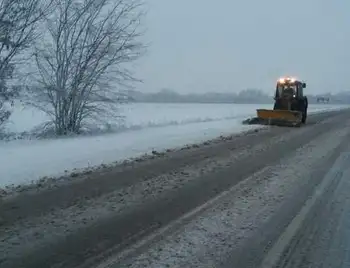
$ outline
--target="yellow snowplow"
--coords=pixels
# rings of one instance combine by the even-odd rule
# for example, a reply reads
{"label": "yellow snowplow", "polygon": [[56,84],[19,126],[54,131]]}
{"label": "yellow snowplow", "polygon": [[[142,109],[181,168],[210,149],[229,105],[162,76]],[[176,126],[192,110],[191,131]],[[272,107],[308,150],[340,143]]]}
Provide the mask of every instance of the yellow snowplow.
{"label": "yellow snowplow", "polygon": [[278,80],[274,99],[275,101],[273,109],[257,109],[257,117],[251,118],[242,122],[245,124],[258,124],[267,125],[290,126],[296,127],[300,126],[306,122],[307,114],[308,102],[307,98],[303,93],[303,89],[306,88],[306,84],[293,78],[286,77],[288,78],[282,78]]}

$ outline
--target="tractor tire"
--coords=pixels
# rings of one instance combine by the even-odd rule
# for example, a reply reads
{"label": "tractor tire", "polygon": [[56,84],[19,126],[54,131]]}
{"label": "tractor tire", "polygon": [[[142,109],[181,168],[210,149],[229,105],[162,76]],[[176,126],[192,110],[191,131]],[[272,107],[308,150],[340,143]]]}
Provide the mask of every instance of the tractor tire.
{"label": "tractor tire", "polygon": [[303,114],[302,123],[305,124],[306,122],[307,117],[308,105],[308,99],[305,95],[304,97],[304,110]]}
{"label": "tractor tire", "polygon": [[308,101],[306,97],[305,97],[300,101],[300,105],[299,108],[302,113],[302,124],[305,124],[306,123],[307,115],[308,105]]}
{"label": "tractor tire", "polygon": [[306,123],[307,115],[307,111],[305,108],[305,110],[302,114],[302,124],[305,124]]}

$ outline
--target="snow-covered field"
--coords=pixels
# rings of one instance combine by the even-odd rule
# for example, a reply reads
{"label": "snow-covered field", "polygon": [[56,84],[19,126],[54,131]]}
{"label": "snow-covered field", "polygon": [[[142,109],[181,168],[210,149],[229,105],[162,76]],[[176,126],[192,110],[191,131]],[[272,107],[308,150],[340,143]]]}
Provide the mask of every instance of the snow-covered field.
{"label": "snow-covered field", "polygon": [[[123,104],[120,108],[119,115],[123,116],[123,120],[116,116],[115,120],[111,119],[107,124],[96,125],[96,129],[107,128],[115,132],[102,135],[66,138],[59,139],[31,140],[26,139],[0,143],[0,188],[9,185],[26,184],[45,176],[59,176],[74,169],[82,169],[97,166],[103,164],[110,164],[121,160],[139,156],[154,150],[160,151],[169,148],[179,147],[188,144],[200,142],[222,135],[236,133],[257,127],[241,125],[241,120],[255,115],[256,108],[271,108],[271,105],[233,104],[165,104],[139,103],[137,104]],[[6,130],[13,133],[30,132],[49,119],[39,111],[17,105]],[[309,105],[309,114],[329,110],[336,110],[348,107],[343,105]]]}

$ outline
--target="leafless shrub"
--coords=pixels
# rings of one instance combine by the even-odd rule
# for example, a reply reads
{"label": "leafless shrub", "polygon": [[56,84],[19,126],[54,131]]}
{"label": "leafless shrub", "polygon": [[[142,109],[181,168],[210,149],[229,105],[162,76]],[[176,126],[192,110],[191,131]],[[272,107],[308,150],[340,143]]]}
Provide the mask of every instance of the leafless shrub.
{"label": "leafless shrub", "polygon": [[141,18],[144,14],[143,9],[143,4],[141,0],[55,0],[56,9],[54,13],[47,17],[46,21],[47,35],[36,47],[35,55],[38,74],[37,84],[33,104],[50,115],[54,123],[56,135],[66,135],[70,133],[79,133],[83,123],[86,119],[97,118],[111,113],[118,102],[119,88],[137,80],[132,75],[127,66],[132,62],[140,57],[144,51],[144,47],[138,38],[143,34],[140,30]]}
{"label": "leafless shrub", "polygon": [[9,85],[9,81],[13,76],[16,65],[19,64],[19,56],[32,45],[34,40],[38,37],[38,23],[44,16],[48,12],[51,5],[51,1],[33,0],[1,0],[0,3],[0,126],[8,119],[11,114],[9,107],[9,104],[13,104],[13,99],[17,96],[19,88]]}

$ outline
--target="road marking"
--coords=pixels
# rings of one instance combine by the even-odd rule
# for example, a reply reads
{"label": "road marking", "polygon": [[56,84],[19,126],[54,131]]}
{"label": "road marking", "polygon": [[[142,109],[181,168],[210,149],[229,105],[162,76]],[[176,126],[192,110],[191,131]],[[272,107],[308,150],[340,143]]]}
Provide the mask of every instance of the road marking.
{"label": "road marking", "polygon": [[340,181],[344,176],[344,172],[347,168],[349,162],[350,156],[350,152],[343,152],[337,159],[329,171],[326,175],[321,183],[316,189],[312,197],[307,200],[305,204],[299,212],[293,219],[279,238],[267,254],[262,263],[260,267],[263,268],[271,268],[276,266],[282,255],[302,225],[306,217],[313,207],[322,196],[334,178],[340,177]]}

